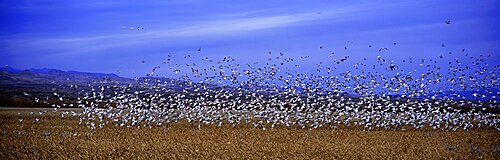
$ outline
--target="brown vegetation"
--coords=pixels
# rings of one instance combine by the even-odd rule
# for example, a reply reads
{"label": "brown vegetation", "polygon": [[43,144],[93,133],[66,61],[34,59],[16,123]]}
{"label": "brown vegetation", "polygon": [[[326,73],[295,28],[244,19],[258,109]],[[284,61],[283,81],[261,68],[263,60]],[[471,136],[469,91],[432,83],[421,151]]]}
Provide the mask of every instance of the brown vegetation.
{"label": "brown vegetation", "polygon": [[[250,126],[241,126],[234,128],[227,126],[222,127],[206,126],[199,129],[185,122],[173,123],[167,127],[145,128],[104,127],[104,129],[90,130],[78,124],[78,118],[73,117],[62,119],[54,113],[43,115],[29,115],[29,111],[0,110],[0,159],[88,159],[92,158],[107,159],[130,158],[149,159],[157,158],[164,159],[213,159],[217,158],[226,159],[325,159],[436,159],[447,158],[474,159],[478,158],[493,159],[500,157],[500,132],[493,129],[488,129],[453,132],[447,131],[391,131],[385,130],[368,132],[353,128],[307,130],[292,128],[280,128],[267,130],[255,129]],[[40,117],[40,121],[35,123],[35,117]],[[22,113],[19,117],[18,112]]]}

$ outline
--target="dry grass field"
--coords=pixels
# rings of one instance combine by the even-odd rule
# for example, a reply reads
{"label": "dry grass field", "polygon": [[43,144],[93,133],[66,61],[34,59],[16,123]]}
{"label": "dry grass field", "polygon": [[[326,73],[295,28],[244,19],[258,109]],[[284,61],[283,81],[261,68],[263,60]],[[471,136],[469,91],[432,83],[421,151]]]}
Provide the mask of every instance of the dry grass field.
{"label": "dry grass field", "polygon": [[[30,110],[0,110],[0,159],[441,159],[445,158],[454,159],[500,159],[500,132],[493,129],[479,129],[455,132],[445,131],[418,130],[397,131],[391,130],[365,131],[355,128],[342,128],[333,130],[325,128],[313,130],[282,127],[265,131],[247,126],[239,126],[235,128],[228,126],[223,127],[207,126],[198,129],[186,122],[172,123],[169,127],[141,128],[107,127],[103,129],[91,130],[79,125],[78,119],[73,117],[62,119],[54,113],[45,115],[29,115]],[[35,123],[35,117],[40,117],[40,121]],[[18,118],[24,119],[21,123]],[[16,114],[22,112],[21,116]]]}

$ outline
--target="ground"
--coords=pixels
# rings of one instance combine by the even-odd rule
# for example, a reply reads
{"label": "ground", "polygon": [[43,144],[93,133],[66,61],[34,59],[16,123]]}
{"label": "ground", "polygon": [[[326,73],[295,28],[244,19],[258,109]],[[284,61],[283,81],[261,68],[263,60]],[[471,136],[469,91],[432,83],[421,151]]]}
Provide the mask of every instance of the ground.
{"label": "ground", "polygon": [[[358,128],[346,127],[335,129],[324,128],[312,130],[281,127],[267,130],[255,129],[249,125],[245,125],[234,128],[230,126],[219,127],[213,126],[205,126],[200,129],[186,122],[172,123],[165,127],[144,128],[107,127],[103,129],[91,130],[79,124],[78,118],[72,117],[63,119],[56,113],[45,114],[41,116],[37,114],[40,109],[12,109],[0,108],[0,159],[131,159],[266,159],[441,159],[445,158],[454,159],[500,159],[500,132],[493,129],[475,129],[467,131],[458,131],[408,130],[404,131],[386,130],[364,131]],[[36,123],[34,117],[39,117],[40,121]],[[29,115],[30,111],[35,111],[35,115]]]}

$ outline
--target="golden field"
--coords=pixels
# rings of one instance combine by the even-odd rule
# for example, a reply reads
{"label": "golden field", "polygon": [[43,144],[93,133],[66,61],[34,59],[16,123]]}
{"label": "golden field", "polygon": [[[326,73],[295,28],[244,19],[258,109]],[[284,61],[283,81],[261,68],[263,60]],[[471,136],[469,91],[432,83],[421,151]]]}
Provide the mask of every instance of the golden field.
{"label": "golden field", "polygon": [[[66,117],[62,119],[57,113],[38,115],[39,110],[17,109],[0,109],[0,159],[500,159],[500,132],[493,129],[476,129],[458,132],[425,130],[408,130],[404,131],[386,130],[364,131],[358,128],[350,127],[343,127],[336,129],[323,128],[312,130],[281,127],[264,131],[260,129],[255,129],[249,125],[244,125],[233,128],[229,126],[220,127],[212,126],[204,126],[200,129],[186,122],[172,123],[162,127],[144,128],[132,128],[107,126],[103,129],[91,130],[79,124],[78,117]],[[35,115],[28,115],[30,111],[35,111]],[[35,123],[35,117],[39,117],[40,121]]]}

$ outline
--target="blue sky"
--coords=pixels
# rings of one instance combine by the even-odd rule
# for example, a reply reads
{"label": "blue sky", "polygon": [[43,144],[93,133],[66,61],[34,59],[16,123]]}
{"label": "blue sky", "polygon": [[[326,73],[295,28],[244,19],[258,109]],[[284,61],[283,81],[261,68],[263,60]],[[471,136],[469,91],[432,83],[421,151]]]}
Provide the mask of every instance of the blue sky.
{"label": "blue sky", "polygon": [[[92,0],[78,1],[60,0],[8,1],[2,0],[0,4],[0,65],[8,65],[19,69],[36,68],[49,68],[95,72],[114,73],[126,77],[143,76],[155,66],[162,64],[170,53],[178,63],[187,63],[207,56],[213,59],[220,59],[225,56],[235,57],[240,63],[248,63],[266,60],[268,51],[275,53],[283,52],[290,57],[310,56],[308,61],[302,62],[305,70],[313,68],[317,63],[333,64],[335,59],[350,55],[352,64],[364,58],[374,58],[379,54],[389,59],[400,60],[408,57],[425,58],[466,49],[470,55],[491,54],[495,58],[488,60],[494,64],[499,64],[500,42],[500,1],[488,0],[442,1],[430,0],[408,1],[360,1],[356,3],[345,1],[293,1],[288,0],[268,1],[241,1],[185,0],[163,1],[96,1]],[[170,76],[171,72],[164,68],[160,71],[160,75]],[[195,60],[189,60],[182,58],[189,53]],[[144,30],[127,30],[131,27],[144,27]],[[382,47],[388,47],[389,51],[377,52]],[[444,24],[445,20],[452,20],[450,25]],[[336,52],[334,57],[326,57],[332,52]],[[196,52],[201,46],[202,52]],[[122,26],[128,27],[123,31]],[[444,43],[446,47],[440,47]]]}

